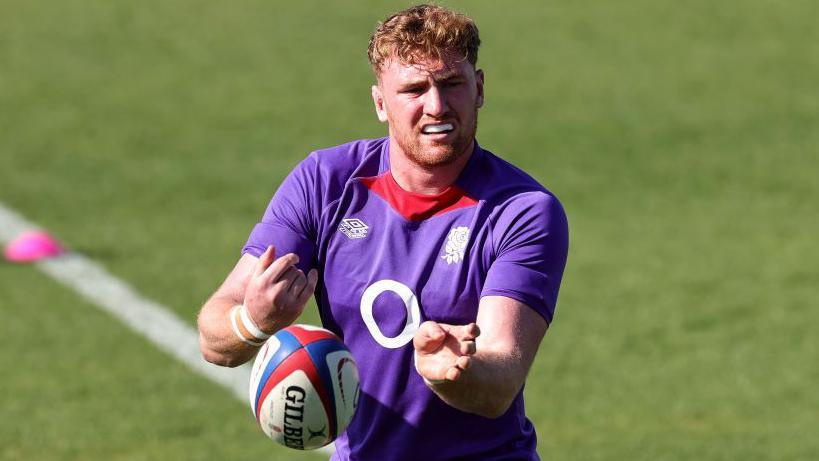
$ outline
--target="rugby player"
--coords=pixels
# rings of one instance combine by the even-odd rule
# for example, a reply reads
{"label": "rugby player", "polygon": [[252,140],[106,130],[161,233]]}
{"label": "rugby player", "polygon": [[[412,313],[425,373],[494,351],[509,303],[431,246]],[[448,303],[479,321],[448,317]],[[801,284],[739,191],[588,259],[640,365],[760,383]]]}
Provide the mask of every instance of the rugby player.
{"label": "rugby player", "polygon": [[310,153],[284,180],[249,237],[237,264],[203,308],[198,318],[203,356],[210,362],[235,367],[253,357],[260,343],[249,330],[232,327],[230,316],[234,309],[243,311],[261,331],[269,335],[297,320],[310,296],[315,296],[323,325],[343,338],[358,363],[361,380],[359,409],[344,434],[337,439],[334,460],[441,460],[446,459],[537,460],[535,429],[524,413],[523,382],[552,319],[567,255],[568,233],[566,216],[557,198],[530,176],[476,143],[477,115],[484,102],[484,72],[476,68],[480,41],[477,28],[470,18],[438,6],[420,5],[388,17],[371,36],[368,53],[376,81],[371,90],[377,118],[387,124],[387,138],[359,140]]}

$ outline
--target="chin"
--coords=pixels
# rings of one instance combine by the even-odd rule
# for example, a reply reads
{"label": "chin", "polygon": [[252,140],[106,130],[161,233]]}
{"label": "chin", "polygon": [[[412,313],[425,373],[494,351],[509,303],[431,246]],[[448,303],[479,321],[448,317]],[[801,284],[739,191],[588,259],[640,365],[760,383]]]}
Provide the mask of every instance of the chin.
{"label": "chin", "polygon": [[408,152],[408,155],[412,161],[423,167],[433,167],[449,165],[457,160],[463,153],[458,150],[454,145],[442,145],[424,146],[422,145]]}
{"label": "chin", "polygon": [[469,155],[467,151],[474,136],[474,132],[472,136],[464,136],[460,134],[454,139],[445,142],[426,140],[419,134],[412,136],[398,136],[397,141],[408,159],[417,165],[424,168],[431,168],[449,165],[455,162],[465,155]]}

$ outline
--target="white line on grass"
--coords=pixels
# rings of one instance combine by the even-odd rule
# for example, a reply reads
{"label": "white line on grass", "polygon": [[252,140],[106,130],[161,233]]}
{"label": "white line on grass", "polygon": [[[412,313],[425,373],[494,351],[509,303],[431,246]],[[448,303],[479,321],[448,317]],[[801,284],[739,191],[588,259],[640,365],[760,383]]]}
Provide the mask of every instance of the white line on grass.
{"label": "white line on grass", "polygon": [[[247,405],[250,368],[247,364],[233,369],[220,367],[204,361],[199,350],[198,333],[186,322],[180,319],[167,308],[140,295],[126,283],[107,272],[102,266],[75,252],[68,252],[61,257],[37,262],[35,266],[64,285],[74,290],[127,325],[131,329],[141,334],[164,351],[206,378],[230,390],[235,397]],[[0,201],[0,242],[6,244],[23,232],[41,229],[4,205]],[[320,450],[326,453],[332,453],[332,445]]]}
{"label": "white line on grass", "polygon": [[[161,349],[209,379],[229,389],[240,400],[247,401],[249,376],[250,371],[248,366],[232,369],[216,366],[203,360],[198,345],[198,335],[193,328],[173,314],[165,307],[141,296],[126,283],[110,274],[102,267],[80,254],[69,252],[62,257],[43,260],[35,264],[39,269],[94,303],[120,320],[133,330],[142,334]],[[0,203],[0,240],[6,243],[22,232],[40,229]]]}

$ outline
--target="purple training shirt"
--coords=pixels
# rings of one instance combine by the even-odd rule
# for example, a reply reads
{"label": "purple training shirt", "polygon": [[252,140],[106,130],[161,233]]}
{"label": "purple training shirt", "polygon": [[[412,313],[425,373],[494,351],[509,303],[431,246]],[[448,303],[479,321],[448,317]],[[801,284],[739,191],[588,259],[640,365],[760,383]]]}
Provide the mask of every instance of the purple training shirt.
{"label": "purple training shirt", "polygon": [[481,296],[503,295],[524,302],[551,323],[567,255],[568,231],[565,213],[555,197],[524,172],[477,145],[455,185],[435,196],[415,194],[400,189],[389,171],[388,138],[358,141],[312,153],[289,174],[271,201],[260,223],[255,226],[243,251],[258,257],[272,243],[280,255],[291,252],[300,255],[300,269],[318,268],[321,278],[315,294],[323,325],[343,338],[358,363],[362,383],[358,411],[344,434],[337,439],[334,460],[537,460],[535,429],[525,415],[522,390],[504,416],[491,419],[463,412],[446,404],[427,388],[413,366],[412,336],[425,319],[452,324],[466,324],[475,321]]}

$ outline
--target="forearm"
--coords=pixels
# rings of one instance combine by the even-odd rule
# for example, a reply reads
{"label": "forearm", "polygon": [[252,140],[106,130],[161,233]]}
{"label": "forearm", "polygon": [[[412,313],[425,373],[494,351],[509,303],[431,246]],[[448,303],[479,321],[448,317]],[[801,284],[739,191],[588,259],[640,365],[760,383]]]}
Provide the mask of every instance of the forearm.
{"label": "forearm", "polygon": [[[206,361],[219,365],[234,367],[250,360],[269,336],[293,322],[301,313],[307,300],[314,292],[318,277],[317,270],[311,270],[308,277],[295,267],[299,258],[291,252],[277,259],[272,245],[258,259],[248,254],[243,255],[226,280],[202,308],[198,320],[201,352]],[[242,303],[241,309],[234,311],[234,307]]]}
{"label": "forearm", "polygon": [[206,361],[223,366],[234,367],[245,363],[255,355],[259,348],[245,343],[235,334],[231,325],[230,314],[231,309],[237,304],[234,300],[222,297],[212,297],[203,307],[198,318],[198,325],[200,338],[200,349]]}
{"label": "forearm", "polygon": [[444,381],[427,384],[431,390],[449,405],[462,411],[479,415],[490,418],[496,418],[502,416],[508,409],[523,385],[527,368],[523,363],[522,358],[513,354],[482,349],[478,346],[478,352],[471,357],[470,365],[456,381]]}

